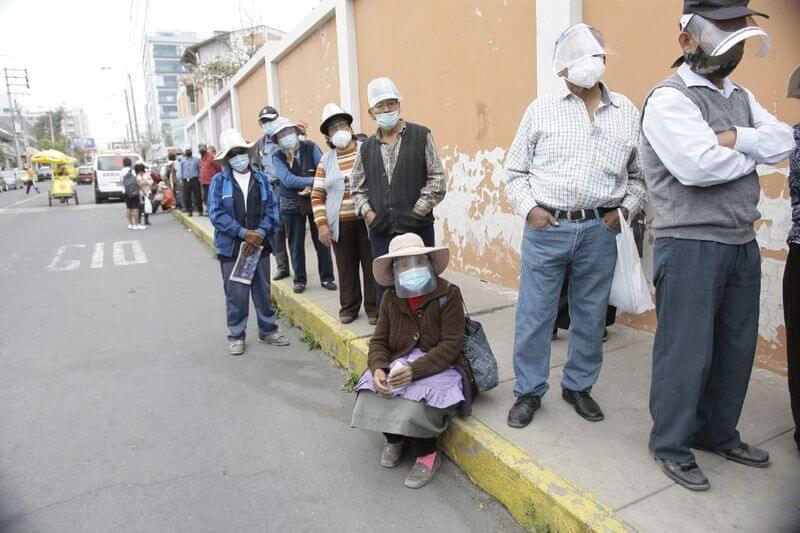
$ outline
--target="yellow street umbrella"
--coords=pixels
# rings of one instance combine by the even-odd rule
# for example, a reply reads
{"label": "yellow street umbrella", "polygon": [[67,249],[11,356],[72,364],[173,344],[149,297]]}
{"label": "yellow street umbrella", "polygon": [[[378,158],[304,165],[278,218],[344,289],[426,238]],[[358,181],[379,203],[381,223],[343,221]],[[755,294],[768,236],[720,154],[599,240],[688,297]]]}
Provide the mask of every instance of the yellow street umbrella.
{"label": "yellow street umbrella", "polygon": [[31,157],[31,162],[44,164],[55,165],[73,163],[77,162],[77,159],[69,156],[57,150],[51,149],[50,150],[40,151]]}

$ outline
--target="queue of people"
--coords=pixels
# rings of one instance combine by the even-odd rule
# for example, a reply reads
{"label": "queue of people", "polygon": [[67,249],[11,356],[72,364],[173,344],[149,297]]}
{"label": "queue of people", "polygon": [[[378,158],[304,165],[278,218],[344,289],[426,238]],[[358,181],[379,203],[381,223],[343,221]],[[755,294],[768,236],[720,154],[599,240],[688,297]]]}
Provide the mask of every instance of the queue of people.
{"label": "queue of people", "polygon": [[[696,463],[692,449],[703,449],[750,467],[767,467],[768,453],[741,440],[737,427],[755,355],[758,327],[761,263],[754,231],[760,188],[755,165],[781,162],[794,151],[790,175],[793,223],[784,286],[790,389],[795,420],[800,423],[800,332],[800,267],[800,124],[793,131],[763,108],[752,92],[728,79],[742,59],[746,40],[765,56],[770,44],[747,0],[685,0],[678,42],[682,51],[673,73],[651,91],[642,110],[604,83],[606,46],[600,31],[583,22],[566,29],[556,41],[553,68],[564,81],[563,90],[534,99],[524,114],[506,160],[505,195],[525,223],[513,358],[516,382],[507,425],[520,429],[531,423],[549,388],[550,342],[565,318],[570,337],[560,394],[582,419],[596,423],[606,416],[591,392],[602,371],[604,330],[613,314],[608,302],[617,259],[616,237],[624,220],[643,223],[642,210],[650,200],[653,220],[657,329],[653,351],[650,452],[666,476],[687,489],[706,490],[711,484]],[[259,318],[259,340],[279,347],[289,343],[278,331],[269,297],[269,253],[276,254],[279,279],[294,273],[294,291],[301,294],[306,288],[305,237],[307,220],[316,252],[321,286],[336,291],[330,249],[334,251],[340,285],[340,321],[350,324],[363,310],[375,330],[370,342],[368,369],[360,378],[351,425],[384,434],[381,466],[396,467],[407,447],[414,448],[417,458],[405,485],[416,489],[430,482],[440,463],[435,442],[454,414],[469,404],[474,392],[459,354],[464,340],[465,312],[460,290],[440,277],[449,262],[449,250],[435,246],[433,210],[445,196],[445,172],[430,130],[401,117],[401,93],[389,77],[370,81],[366,96],[377,130],[362,143],[353,130],[353,116],[334,102],[324,107],[319,127],[330,149],[325,153],[304,135],[305,127],[266,105],[256,117],[265,135],[256,143],[246,143],[235,130],[221,133],[220,171],[210,181],[208,207],[222,271],[232,355],[242,354],[250,294]],[[231,279],[240,252],[261,253],[250,288]],[[790,80],[790,96],[800,99],[800,72]],[[184,161],[183,174],[191,176],[193,165]]]}

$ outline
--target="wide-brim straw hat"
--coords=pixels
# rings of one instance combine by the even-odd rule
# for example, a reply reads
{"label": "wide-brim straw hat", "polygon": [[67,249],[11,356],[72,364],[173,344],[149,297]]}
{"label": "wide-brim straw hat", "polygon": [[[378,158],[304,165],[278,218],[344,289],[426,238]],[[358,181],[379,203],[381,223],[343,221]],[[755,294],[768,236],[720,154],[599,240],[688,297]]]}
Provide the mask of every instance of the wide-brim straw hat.
{"label": "wide-brim straw hat", "polygon": [[800,66],[798,66],[793,72],[790,77],[787,90],[787,96],[791,98],[795,98],[800,99]]}
{"label": "wide-brim straw hat", "polygon": [[244,148],[249,151],[251,150],[256,143],[255,142],[247,143],[242,136],[240,132],[232,128],[224,129],[220,134],[220,151],[215,155],[215,160],[220,161],[226,159],[230,151],[235,148]]}
{"label": "wide-brim straw hat", "polygon": [[426,247],[421,237],[413,233],[406,233],[395,237],[390,241],[388,253],[375,259],[373,263],[373,273],[378,284],[385,286],[390,286],[394,284],[393,260],[397,258],[428,255],[436,276],[440,274],[448,267],[450,255],[449,249],[445,247]]}

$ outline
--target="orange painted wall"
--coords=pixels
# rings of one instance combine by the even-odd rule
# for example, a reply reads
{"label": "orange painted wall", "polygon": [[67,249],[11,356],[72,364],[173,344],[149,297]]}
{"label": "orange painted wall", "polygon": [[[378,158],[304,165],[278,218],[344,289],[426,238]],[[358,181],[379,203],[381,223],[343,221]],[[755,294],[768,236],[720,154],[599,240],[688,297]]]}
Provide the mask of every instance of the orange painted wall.
{"label": "orange painted wall", "polygon": [[[677,40],[682,0],[583,0],[584,20],[595,26],[603,33],[611,53],[608,57],[606,79],[612,88],[627,95],[640,107],[651,88],[671,73],[670,65],[681,53]],[[782,325],[781,279],[786,253],[785,239],[788,228],[789,205],[787,180],[784,173],[788,162],[776,165],[779,172],[767,170],[761,171],[762,197],[760,208],[764,219],[756,224],[762,256],[762,297],[759,348],[756,365],[785,373],[785,329]],[[763,107],[789,124],[800,122],[800,101],[785,99],[788,76],[800,61],[800,2],[793,0],[753,0],[751,7],[770,15],[770,19],[755,18],[773,39],[773,50],[766,59],[757,59],[748,54],[731,78],[752,90]],[[655,313],[639,317],[623,317],[623,323],[647,329],[654,329],[656,324]],[[644,264],[647,269],[651,267],[652,248],[647,246]]]}
{"label": "orange painted wall", "polygon": [[502,166],[505,150],[511,143],[524,110],[536,95],[535,0],[356,0],[355,7],[357,52],[363,128],[371,134],[376,126],[367,114],[366,89],[368,82],[375,77],[388,76],[394,80],[403,94],[402,113],[409,121],[421,123],[431,129],[445,163],[448,175],[448,196],[435,211],[440,240],[452,250],[451,267],[511,286],[517,285],[519,265],[518,247],[512,244],[515,231],[521,231],[521,221],[516,219],[502,191],[504,176]]}
{"label": "orange painted wall", "polygon": [[266,67],[263,61],[257,68],[252,71],[248,77],[244,78],[238,87],[238,97],[240,120],[242,127],[242,134],[247,141],[253,141],[261,137],[262,133],[257,121],[258,112],[267,102]]}
{"label": "orange painted wall", "polygon": [[322,108],[326,103],[333,102],[339,103],[339,79],[336,29],[335,18],[331,19],[294,49],[277,64],[280,95],[279,113],[293,120],[305,122],[308,126],[308,137],[319,144],[324,153],[327,149],[324,144],[324,139],[318,130]]}

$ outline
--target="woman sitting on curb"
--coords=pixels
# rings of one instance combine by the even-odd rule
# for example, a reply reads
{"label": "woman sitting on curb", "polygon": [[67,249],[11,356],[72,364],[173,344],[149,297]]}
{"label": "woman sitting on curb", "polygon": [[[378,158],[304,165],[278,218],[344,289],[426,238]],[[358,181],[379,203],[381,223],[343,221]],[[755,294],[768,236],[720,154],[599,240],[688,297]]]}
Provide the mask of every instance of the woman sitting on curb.
{"label": "woman sitting on curb", "polygon": [[388,254],[375,259],[373,267],[376,282],[391,287],[382,299],[378,322],[370,344],[367,367],[357,386],[358,394],[351,422],[352,427],[382,432],[386,439],[381,458],[381,465],[390,468],[399,465],[404,447],[413,441],[418,449],[416,462],[404,481],[408,488],[419,488],[429,483],[442,462],[436,450],[437,438],[447,428],[449,420],[464,400],[464,370],[457,367],[464,337],[465,319],[462,297],[459,288],[438,277],[449,263],[449,249],[440,247],[425,247],[419,235],[408,233],[396,237],[391,241]]}

